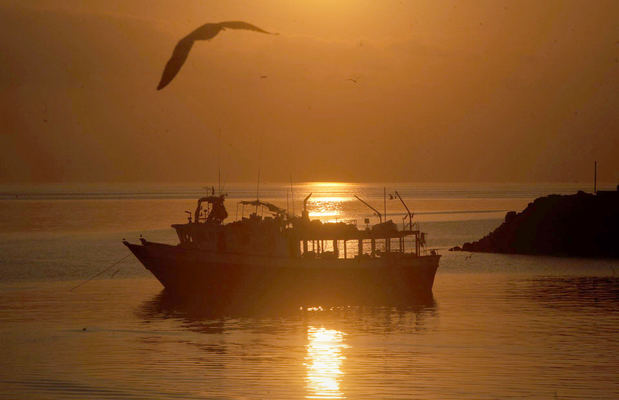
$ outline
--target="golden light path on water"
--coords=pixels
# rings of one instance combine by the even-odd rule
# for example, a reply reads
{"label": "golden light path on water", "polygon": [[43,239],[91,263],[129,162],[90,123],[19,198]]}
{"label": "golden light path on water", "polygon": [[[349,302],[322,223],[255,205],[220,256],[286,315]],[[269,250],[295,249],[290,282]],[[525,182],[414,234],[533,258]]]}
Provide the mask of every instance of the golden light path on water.
{"label": "golden light path on water", "polygon": [[343,349],[348,347],[344,342],[344,333],[340,331],[309,326],[307,333],[308,340],[305,366],[307,370],[306,383],[308,392],[305,398],[330,399],[336,399],[345,398],[340,388],[340,384],[343,374],[341,367],[344,359]]}

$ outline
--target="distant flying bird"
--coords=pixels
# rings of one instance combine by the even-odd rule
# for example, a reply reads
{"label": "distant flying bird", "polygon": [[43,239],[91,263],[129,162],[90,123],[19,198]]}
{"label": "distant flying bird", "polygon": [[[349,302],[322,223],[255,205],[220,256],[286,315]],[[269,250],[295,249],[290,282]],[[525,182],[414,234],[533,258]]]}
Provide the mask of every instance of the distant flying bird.
{"label": "distant flying bird", "polygon": [[210,40],[219,34],[221,30],[230,29],[237,29],[250,30],[267,34],[275,34],[266,31],[258,27],[243,21],[228,21],[217,23],[207,23],[201,26],[180,40],[175,47],[172,56],[168,61],[163,72],[161,79],[156,90],[161,90],[170,83],[180,70],[186,60],[193,45],[196,40]]}
{"label": "distant flying bird", "polygon": [[356,84],[357,82],[358,84],[358,78],[349,78],[345,80],[350,81],[351,81]]}

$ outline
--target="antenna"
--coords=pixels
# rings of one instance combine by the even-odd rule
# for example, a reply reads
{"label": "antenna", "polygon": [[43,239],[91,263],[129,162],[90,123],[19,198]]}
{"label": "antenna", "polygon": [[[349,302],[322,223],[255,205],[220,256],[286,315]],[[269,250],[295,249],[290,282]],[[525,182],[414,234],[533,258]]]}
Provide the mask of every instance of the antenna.
{"label": "antenna", "polygon": [[259,195],[260,181],[260,168],[258,168],[258,175],[257,186],[256,201],[257,199],[256,206],[256,215],[257,213],[259,199]]}

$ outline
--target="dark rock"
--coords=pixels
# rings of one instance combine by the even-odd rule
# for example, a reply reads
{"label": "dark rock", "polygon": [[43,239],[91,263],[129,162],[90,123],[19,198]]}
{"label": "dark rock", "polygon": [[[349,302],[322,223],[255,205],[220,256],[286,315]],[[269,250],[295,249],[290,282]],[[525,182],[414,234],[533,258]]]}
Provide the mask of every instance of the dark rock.
{"label": "dark rock", "polygon": [[508,211],[510,212],[506,213],[505,219],[505,223],[511,223],[516,216],[517,215],[515,211]]}
{"label": "dark rock", "polygon": [[574,195],[551,195],[537,199],[519,213],[511,211],[506,214],[504,223],[488,235],[473,243],[463,243],[462,251],[576,256],[591,257],[619,257],[619,192],[609,192],[616,194],[593,195],[581,191]]}

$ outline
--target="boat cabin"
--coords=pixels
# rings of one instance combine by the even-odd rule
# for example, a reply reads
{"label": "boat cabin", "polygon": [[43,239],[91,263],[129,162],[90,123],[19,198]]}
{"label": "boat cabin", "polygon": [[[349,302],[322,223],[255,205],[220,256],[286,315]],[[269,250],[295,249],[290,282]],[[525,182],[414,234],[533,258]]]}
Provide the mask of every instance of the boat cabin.
{"label": "boat cabin", "polygon": [[[305,198],[302,216],[290,216],[285,210],[270,203],[258,200],[250,201],[242,201],[237,204],[237,220],[223,225],[223,221],[228,215],[224,206],[225,195],[204,197],[199,200],[193,215],[188,211],[188,223],[171,225],[177,232],[181,247],[198,248],[206,251],[268,256],[313,259],[338,259],[347,260],[367,258],[404,257],[415,257],[420,255],[425,243],[425,234],[413,228],[412,213],[408,212],[409,222],[408,227],[400,230],[392,220],[382,222],[382,215],[379,223],[360,230],[355,223],[347,222],[325,223],[318,220],[310,220],[306,205],[309,196]],[[246,207],[253,211],[245,218]],[[238,219],[239,207],[242,212]]]}

